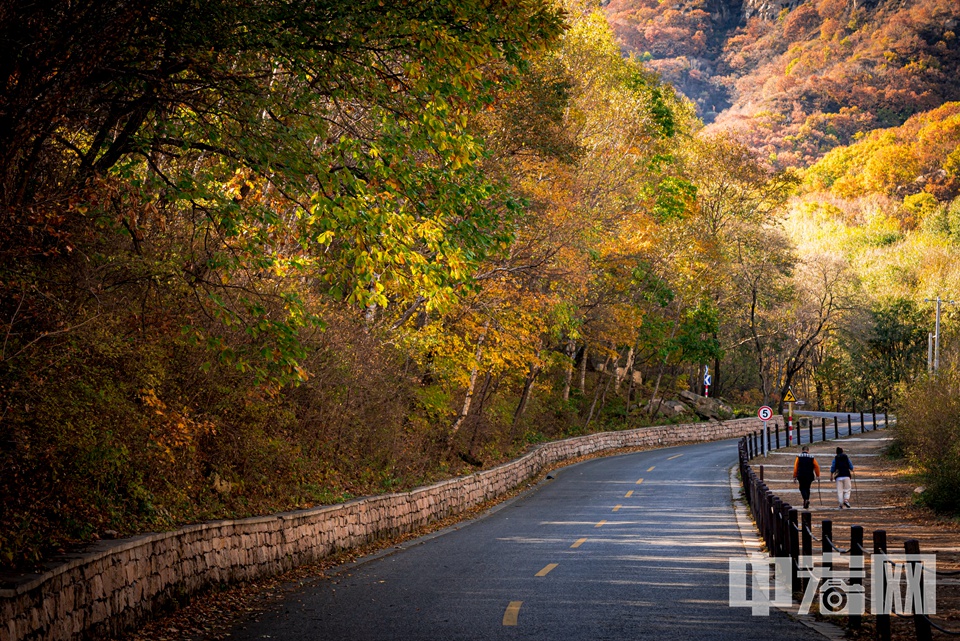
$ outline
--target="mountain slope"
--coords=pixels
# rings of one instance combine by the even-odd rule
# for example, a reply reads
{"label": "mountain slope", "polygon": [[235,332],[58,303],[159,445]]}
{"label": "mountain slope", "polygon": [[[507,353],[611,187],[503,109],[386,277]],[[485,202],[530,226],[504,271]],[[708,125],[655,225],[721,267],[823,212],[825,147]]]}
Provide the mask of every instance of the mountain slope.
{"label": "mountain slope", "polygon": [[960,40],[957,36],[960,8],[956,0],[888,0],[860,2],[844,0],[810,0],[796,4],[760,3],[748,0],[739,6],[714,0],[690,0],[680,3],[658,3],[654,0],[616,0],[607,6],[607,14],[625,49],[651,59],[649,63],[697,103],[702,117],[716,129],[733,129],[754,148],[764,151],[778,166],[807,166],[832,148],[852,142],[861,132],[903,124],[910,116],[960,98]]}
{"label": "mountain slope", "polygon": [[717,64],[722,64],[723,46],[742,19],[740,4],[724,0],[680,0],[676,2],[661,2],[657,0],[612,0],[605,8],[608,19],[625,50],[640,56],[667,81],[672,84],[697,104],[700,116],[709,123],[722,111],[731,106],[731,89],[723,80]]}

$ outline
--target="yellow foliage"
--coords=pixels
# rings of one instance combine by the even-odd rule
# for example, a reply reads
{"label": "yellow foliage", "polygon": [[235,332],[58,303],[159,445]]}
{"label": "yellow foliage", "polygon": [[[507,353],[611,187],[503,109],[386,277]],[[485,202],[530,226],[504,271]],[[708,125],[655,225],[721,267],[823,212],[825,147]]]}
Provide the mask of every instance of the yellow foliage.
{"label": "yellow foliage", "polygon": [[171,461],[175,460],[177,450],[192,449],[200,436],[215,433],[215,427],[213,422],[208,420],[199,420],[191,416],[187,407],[179,411],[170,409],[157,395],[156,389],[146,388],[140,391],[140,401],[153,412],[153,421],[152,440],[166,458]]}

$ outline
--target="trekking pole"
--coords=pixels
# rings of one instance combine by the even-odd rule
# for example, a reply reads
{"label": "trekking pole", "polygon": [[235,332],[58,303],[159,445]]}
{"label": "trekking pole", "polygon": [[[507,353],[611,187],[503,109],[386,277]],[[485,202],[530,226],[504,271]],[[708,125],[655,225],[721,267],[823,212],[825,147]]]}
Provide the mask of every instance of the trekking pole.
{"label": "trekking pole", "polygon": [[819,501],[822,508],[823,505],[822,494],[820,482],[820,478],[818,475],[817,479],[818,487],[818,493]]}
{"label": "trekking pole", "polygon": [[852,471],[851,472],[851,479],[853,483],[855,491],[856,500],[858,504],[861,504],[861,500],[859,494],[859,490],[858,485],[856,481],[856,479]]}

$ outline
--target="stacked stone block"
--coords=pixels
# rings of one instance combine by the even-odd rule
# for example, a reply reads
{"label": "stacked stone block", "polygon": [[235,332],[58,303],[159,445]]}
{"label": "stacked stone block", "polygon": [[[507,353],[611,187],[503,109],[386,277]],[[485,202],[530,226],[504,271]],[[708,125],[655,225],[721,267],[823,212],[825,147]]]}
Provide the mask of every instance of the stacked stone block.
{"label": "stacked stone block", "polygon": [[627,447],[651,447],[738,437],[759,429],[759,419],[742,419],[730,421],[654,427],[589,435],[540,445],[525,456],[492,469],[399,493],[369,497],[341,504],[260,517],[195,524],[173,531],[98,543],[87,552],[71,557],[43,574],[23,577],[0,590],[0,641],[52,641],[107,638],[137,626],[173,600],[182,600],[211,586],[260,578],[380,539],[412,531],[446,516],[457,514],[508,492],[553,464],[575,457]]}

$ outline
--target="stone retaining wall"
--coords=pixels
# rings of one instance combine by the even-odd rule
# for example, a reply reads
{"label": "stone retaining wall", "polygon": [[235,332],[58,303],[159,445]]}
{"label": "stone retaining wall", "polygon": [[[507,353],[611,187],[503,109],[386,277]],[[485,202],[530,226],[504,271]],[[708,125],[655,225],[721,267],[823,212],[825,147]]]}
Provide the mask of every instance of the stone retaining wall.
{"label": "stone retaining wall", "polygon": [[177,530],[100,543],[43,574],[25,577],[0,590],[0,641],[99,639],[111,637],[142,623],[171,599],[186,597],[211,585],[260,578],[323,558],[333,552],[413,530],[445,516],[459,513],[511,490],[554,463],[582,455],[632,446],[664,446],[686,442],[719,440],[736,437],[760,429],[760,421],[754,418],[729,421],[644,428],[596,434],[543,444],[521,458],[488,470],[400,493],[369,497],[341,504],[255,518],[217,521],[187,526]]}

